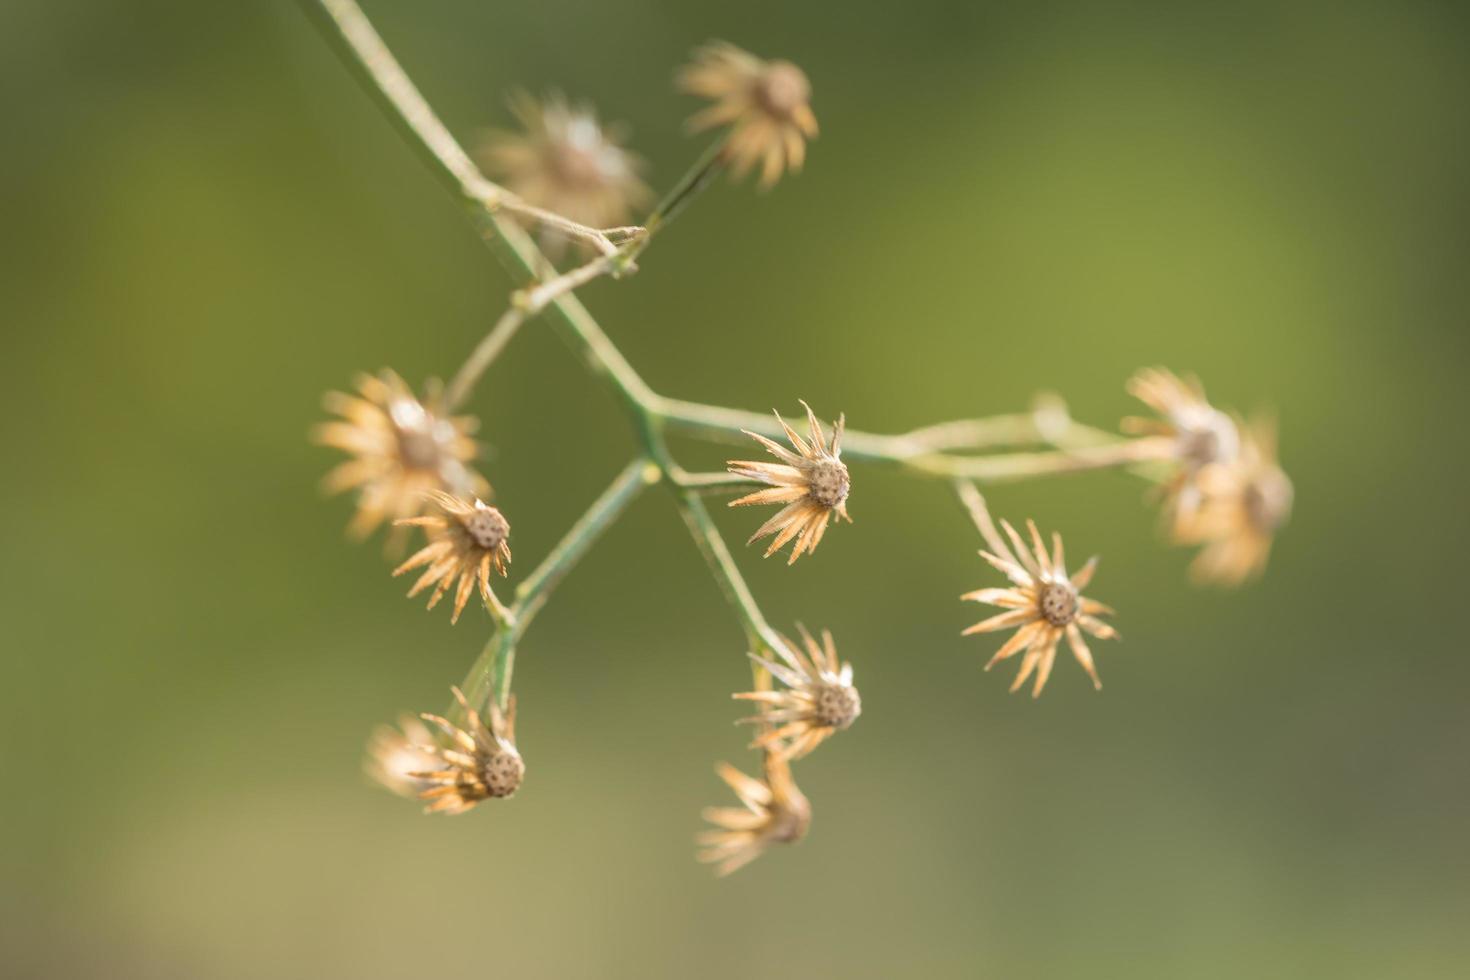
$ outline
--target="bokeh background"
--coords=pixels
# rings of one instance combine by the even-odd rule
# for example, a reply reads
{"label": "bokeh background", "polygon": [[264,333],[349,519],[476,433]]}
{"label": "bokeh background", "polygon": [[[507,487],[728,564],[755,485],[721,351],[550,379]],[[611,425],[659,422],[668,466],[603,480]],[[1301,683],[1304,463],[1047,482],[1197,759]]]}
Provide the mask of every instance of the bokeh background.
{"label": "bokeh background", "polygon": [[[386,364],[414,379],[449,373],[500,311],[510,286],[454,205],[294,5],[134,1],[0,6],[0,380],[4,825],[0,848],[0,972],[9,977],[1130,977],[1452,977],[1470,960],[1470,798],[1464,593],[1470,26],[1457,3],[1387,3],[567,2],[370,2],[368,12],[454,131],[506,123],[505,91],[556,86],[627,122],[663,186],[695,155],[669,75],[694,44],[718,36],[807,67],[823,129],[804,175],[765,195],[721,183],[624,283],[596,283],[583,297],[657,390],[716,403],[791,410],[799,396],[870,431],[1016,409],[1043,387],[1065,392],[1078,418],[1106,425],[1132,410],[1121,383],[1146,363],[1199,371],[1221,404],[1278,409],[1298,506],[1264,580],[1232,594],[1187,585],[1187,554],[1159,542],[1138,482],[1113,473],[994,490],[996,511],[1064,529],[1074,554],[1103,553],[1095,594],[1118,607],[1124,643],[1101,648],[1102,694],[1064,661],[1038,704],[980,670],[994,643],[957,635],[977,614],[954,597],[989,581],[973,532],[942,486],[862,469],[846,525],[796,568],[739,555],[772,621],[832,627],[862,686],[865,716],[799,770],[817,813],[811,838],[721,882],[691,860],[699,807],[724,799],[711,763],[748,760],[727,694],[748,680],[740,635],[661,492],[649,494],[564,586],[524,644],[517,679],[530,777],[517,799],[455,819],[427,819],[359,775],[364,736],[401,710],[438,708],[487,634],[483,616],[457,626],[405,599],[375,548],[343,540],[349,503],[316,492],[333,455],[306,443],[321,392]],[[476,401],[523,575],[621,465],[632,444],[612,401],[538,324],[495,367]],[[690,465],[714,465],[724,450],[686,446]],[[755,516],[719,516],[737,542]]]}

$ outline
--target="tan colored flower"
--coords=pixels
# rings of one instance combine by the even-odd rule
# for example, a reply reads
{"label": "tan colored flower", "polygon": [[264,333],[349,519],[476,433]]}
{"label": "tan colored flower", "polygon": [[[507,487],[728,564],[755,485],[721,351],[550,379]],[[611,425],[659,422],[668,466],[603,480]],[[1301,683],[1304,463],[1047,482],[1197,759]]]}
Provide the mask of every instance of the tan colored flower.
{"label": "tan colored flower", "polygon": [[438,760],[428,747],[435,744],[433,737],[426,726],[416,717],[406,714],[400,717],[398,729],[384,724],[375,730],[369,742],[364,768],[369,777],[395,794],[409,798],[418,798],[421,793],[436,784],[416,774],[437,768]]}
{"label": "tan colored flower", "polygon": [[[396,521],[423,513],[429,491],[440,490],[461,494],[486,495],[490,485],[468,465],[479,451],[471,436],[477,424],[473,417],[440,415],[437,390],[422,401],[415,397],[404,380],[386,369],[377,376],[362,375],[356,380],[357,396],[330,391],[324,398],[325,409],[342,417],[316,426],[312,435],[316,442],[342,450],[353,457],[330,471],[322,483],[328,493],[357,490],[357,509],[348,529],[355,537],[365,537],[386,520]],[[390,537],[390,550],[401,545],[407,533],[399,530]]]}
{"label": "tan colored flower", "polygon": [[456,623],[476,583],[486,605],[496,604],[490,586],[491,569],[504,576],[512,555],[507,541],[511,527],[500,511],[477,498],[463,499],[436,490],[430,496],[440,513],[400,520],[399,525],[423,527],[430,542],[393,571],[398,576],[416,568],[427,566],[408,593],[412,597],[433,585],[427,608],[432,609],[458,580],[451,622]]}
{"label": "tan colored flower", "polygon": [[1192,375],[1181,378],[1164,368],[1146,368],[1137,372],[1127,383],[1128,392],[1156,411],[1158,418],[1125,417],[1122,424],[1125,431],[1140,435],[1150,435],[1169,440],[1168,457],[1178,465],[1176,471],[1164,485],[1165,511],[1172,532],[1178,534],[1180,523],[1189,519],[1199,507],[1202,495],[1198,480],[1203,469],[1215,465],[1232,463],[1239,454],[1241,441],[1237,425],[1230,416],[1211,405],[1198,378]]}
{"label": "tan colored flower", "polygon": [[620,127],[604,127],[588,104],[572,105],[555,92],[540,100],[523,91],[511,95],[510,106],[524,132],[490,132],[480,154],[489,174],[524,201],[595,229],[624,224],[636,208],[641,208],[651,201],[651,190],[638,175],[645,168],[642,159],[624,148],[625,134]]}
{"label": "tan colored flower", "polygon": [[421,746],[434,760],[432,767],[409,775],[431,784],[417,795],[428,803],[425,813],[463,813],[485,799],[511,797],[520,786],[525,772],[525,765],[515,745],[515,701],[511,700],[504,715],[492,700],[489,709],[489,726],[485,724],[481,714],[470,706],[460,689],[456,687],[451,689],[465,716],[465,727],[460,727],[437,715],[421,714],[422,718],[439,729],[448,743]]}
{"label": "tan colored flower", "polygon": [[731,507],[778,503],[786,505],[757,529],[748,544],[768,535],[776,535],[764,554],[767,558],[795,537],[788,564],[794,563],[802,554],[814,551],[824,534],[829,521],[839,518],[852,521],[845,507],[850,488],[850,477],[846,466],[840,461],[840,444],[846,418],[839,416],[829,445],[815,413],[803,402],[809,424],[810,442],[804,439],[777,414],[777,418],[796,453],[757,433],[745,431],[782,462],[778,464],[754,461],[729,461],[727,465],[730,473],[771,485],[770,489],[760,490],[730,502]]}
{"label": "tan colored flower", "polygon": [[715,101],[688,120],[690,128],[697,131],[728,125],[732,128],[722,153],[737,178],[743,178],[757,163],[761,164],[761,186],[770,188],[785,171],[799,172],[805,159],[806,141],[818,135],[818,123],[810,107],[811,86],[805,72],[787,60],[763,60],[730,44],[713,41],[694,51],[694,61],[679,72],[676,82],[682,91]]}
{"label": "tan colored flower", "polygon": [[1199,474],[1203,500],[1192,517],[1181,525],[1178,536],[1183,543],[1204,545],[1190,568],[1195,580],[1235,586],[1260,573],[1267,563],[1274,536],[1290,517],[1294,493],[1292,483],[1277,463],[1277,438],[1275,422],[1262,419],[1245,430],[1240,453],[1232,463],[1209,466]]}
{"label": "tan colored flower", "polygon": [[767,753],[765,761],[765,778],[760,781],[723,762],[715,770],[740,799],[741,807],[708,807],[702,816],[716,828],[698,834],[696,840],[703,848],[696,857],[703,863],[716,863],[716,874],[723,876],[737,870],[761,855],[772,844],[797,842],[805,836],[811,821],[810,805],[793,780],[787,760],[777,754]]}
{"label": "tan colored flower", "polygon": [[761,690],[733,694],[735,699],[759,702],[763,707],[762,712],[741,721],[763,725],[763,730],[751,746],[779,753],[791,761],[808,754],[836,731],[848,728],[861,713],[860,693],[852,685],[852,666],[846,663],[839,664],[832,635],[824,629],[821,644],[800,626],[805,652],[788,639],[774,650],[781,663],[752,654],[752,659],[765,668],[787,688],[783,690]]}
{"label": "tan colored flower", "polygon": [[1053,534],[1053,552],[1049,555],[1034,521],[1027,521],[1033,547],[1030,551],[1008,521],[1000,523],[1015,550],[1013,554],[991,520],[982,498],[976,493],[975,520],[991,550],[980,554],[1013,582],[1012,588],[988,588],[965,594],[962,599],[994,605],[1007,610],[966,629],[964,635],[1018,627],[1017,631],[994,655],[984,668],[1025,651],[1020,671],[1010,689],[1014,692],[1035,672],[1034,697],[1039,696],[1051,672],[1059,642],[1065,637],[1075,658],[1092,679],[1095,688],[1102,688],[1093,659],[1082,633],[1105,639],[1117,637],[1114,629],[1096,617],[1114,612],[1108,606],[1079,594],[1092,580],[1098,559],[1093,556],[1074,576],[1067,573],[1061,536]]}

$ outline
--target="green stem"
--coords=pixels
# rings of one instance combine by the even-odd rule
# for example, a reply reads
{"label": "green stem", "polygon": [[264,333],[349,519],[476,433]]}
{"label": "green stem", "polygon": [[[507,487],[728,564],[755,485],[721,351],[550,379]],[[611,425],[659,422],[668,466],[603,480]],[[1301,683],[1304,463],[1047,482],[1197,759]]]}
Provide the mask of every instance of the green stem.
{"label": "green stem", "polygon": [[514,602],[506,609],[498,628],[470,669],[462,687],[471,706],[482,704],[492,690],[502,710],[508,703],[517,644],[554,589],[644,489],[660,478],[660,468],[641,456],[630,463],[578,520],[533,572],[516,589]]}
{"label": "green stem", "polygon": [[670,225],[680,212],[702,192],[724,167],[728,136],[712,143],[657,205],[645,223],[643,232],[624,245],[622,263],[624,267],[630,267],[649,245],[654,235]]}
{"label": "green stem", "polygon": [[1112,468],[1130,467],[1141,463],[1166,459],[1173,451],[1173,440],[1150,437],[1107,444],[1047,452],[1000,454],[975,457],[958,457],[939,454],[906,460],[904,465],[919,472],[945,478],[959,478],[994,483]]}
{"label": "green stem", "polygon": [[[719,169],[724,142],[716,142],[665,198],[642,233],[585,267],[526,291],[477,348],[451,387],[451,395],[462,400],[523,320],[544,308],[549,321],[571,348],[618,396],[649,456],[632,463],[518,591],[516,602],[496,618],[502,625],[481,654],[465,683],[472,704],[482,703],[492,685],[502,706],[508,698],[516,642],[553,587],[642,487],[661,478],[673,485],[681,515],[755,647],[781,642],[764,619],[697,491],[669,454],[665,441],[665,427],[720,441],[737,440],[742,429],[780,438],[780,427],[771,416],[664,398],[651,390],[571,291],[598,275],[626,272],[657,230],[666,226]],[[944,424],[894,436],[847,430],[843,444],[844,455],[855,460],[897,464],[918,475],[998,481],[1126,465],[1157,457],[1158,446],[1147,440],[1126,441],[1077,426],[1077,438],[1041,427],[1034,413]],[[321,14],[327,34],[363,79],[369,92],[464,205],[499,261],[521,282],[534,282],[550,265],[524,229],[504,213],[520,201],[482,175],[426,102],[353,0],[303,0],[309,11]],[[1064,447],[1054,452],[965,457],[950,452],[1043,443]]]}
{"label": "green stem", "polygon": [[[491,249],[511,273],[529,282],[548,264],[527,233],[516,222],[500,214],[498,206],[507,192],[484,177],[444,126],[409,79],[354,0],[303,0],[309,11],[325,14],[326,34],[363,79],[368,90],[416,149],[426,156],[435,174],[464,202]],[[573,347],[583,354],[590,368],[616,390],[627,410],[635,413],[654,399],[653,393],[625,360],[574,295],[566,294],[550,302],[547,315]]]}
{"label": "green stem", "polygon": [[695,543],[745,630],[752,653],[779,644],[780,638],[766,621],[703,501],[695,490],[677,489],[677,506]]}

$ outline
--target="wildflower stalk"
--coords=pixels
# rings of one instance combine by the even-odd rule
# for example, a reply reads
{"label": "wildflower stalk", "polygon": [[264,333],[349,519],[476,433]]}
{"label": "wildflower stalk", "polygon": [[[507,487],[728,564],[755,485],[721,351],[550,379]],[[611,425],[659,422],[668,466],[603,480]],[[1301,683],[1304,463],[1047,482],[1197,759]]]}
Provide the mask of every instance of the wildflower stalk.
{"label": "wildflower stalk", "polygon": [[516,589],[514,601],[497,614],[492,610],[498,628],[470,669],[461,687],[470,706],[481,706],[491,691],[503,711],[508,705],[517,644],[554,589],[644,489],[659,479],[660,469],[641,456],[628,464],[531,574]]}
{"label": "wildflower stalk", "polygon": [[751,651],[758,652],[781,642],[765,619],[702,499],[696,491],[685,488],[677,490],[677,506],[691,536],[746,632]]}
{"label": "wildflower stalk", "polygon": [[[499,212],[508,193],[484,177],[435,115],[368,22],[354,0],[302,0],[327,15],[330,36],[367,81],[369,89],[420,150],[428,155],[435,171],[466,204],[490,246],[510,272],[533,282],[547,263],[526,232]],[[740,438],[742,429],[779,437],[779,425],[763,414],[667,398],[653,392],[571,291],[578,286],[622,267],[623,263],[607,255],[519,294],[520,321],[544,312],[569,346],[615,391],[647,444],[649,434],[670,428],[721,441]],[[946,423],[902,435],[882,435],[848,429],[844,437],[844,455],[852,460],[899,464],[917,473],[939,477],[964,476],[979,480],[1014,479],[1133,464],[1145,457],[1123,450],[1092,453],[1091,441],[1077,450],[995,457],[996,462],[948,455],[955,450],[982,450],[996,446],[1056,441],[1040,433],[1030,413]],[[665,204],[676,204],[699,186],[698,174],[708,171],[722,144],[717,141],[702,160],[670,195]],[[504,343],[497,337],[489,361]],[[670,467],[654,459],[667,476]],[[1107,445],[1129,443],[1113,437]]]}
{"label": "wildflower stalk", "polygon": [[726,162],[725,151],[729,137],[724,137],[711,144],[674,186],[659,202],[646,220],[641,234],[633,237],[622,249],[624,265],[631,265],[648,246],[655,234],[672,223],[679,213],[704,190],[723,168]]}
{"label": "wildflower stalk", "polygon": [[544,226],[555,229],[572,238],[586,242],[606,257],[618,252],[618,244],[611,240],[616,236],[620,242],[640,235],[645,230],[638,226],[623,226],[605,229],[596,229],[571,220],[554,212],[529,204],[506,191],[498,206]]}
{"label": "wildflower stalk", "polygon": [[602,275],[616,273],[621,266],[615,253],[609,253],[528,290],[520,290],[513,294],[510,305],[491,330],[475,348],[451,381],[445,392],[445,402],[448,409],[453,410],[462,404],[480,378],[525,321],[537,315],[551,302]]}
{"label": "wildflower stalk", "polygon": [[[1051,445],[1067,448],[1124,442],[1119,436],[1066,420],[1060,430],[1051,433],[1035,411],[945,422],[894,435],[878,434],[847,428],[843,437],[843,456],[848,460],[885,464],[900,464],[922,457],[961,451],[982,451],[1004,446]],[[784,430],[772,415],[661,397],[657,409],[670,428],[713,441],[747,444],[746,432],[754,432],[772,438],[781,438]]]}
{"label": "wildflower stalk", "polygon": [[[303,0],[309,10],[324,15],[325,31],[409,141],[427,157],[436,175],[461,199],[492,251],[512,275],[531,285],[515,293],[510,307],[472,354],[449,387],[451,405],[460,403],[522,323],[542,313],[571,349],[616,394],[648,456],[632,463],[518,591],[516,601],[505,611],[490,610],[501,625],[471,670],[464,689],[475,706],[492,690],[502,706],[508,698],[516,642],[553,587],[644,485],[662,479],[673,488],[681,515],[755,648],[780,642],[763,617],[698,493],[723,481],[687,474],[674,462],[665,442],[665,430],[678,430],[702,438],[728,442],[746,430],[777,437],[781,427],[767,415],[667,398],[651,390],[572,291],[603,275],[627,273],[656,230],[667,225],[720,169],[725,142],[718,140],[668,194],[643,229],[609,229],[626,242],[610,251],[600,245],[598,258],[563,275],[540,282],[541,273],[552,266],[510,212],[529,213],[513,195],[484,177],[419,93],[353,0]],[[895,436],[846,430],[843,447],[847,459],[896,465],[919,476],[992,482],[1130,466],[1155,457],[1157,440],[1125,440],[1078,427],[1075,441],[1038,423],[1035,412],[941,424]],[[964,457],[953,453],[1032,444],[1063,446],[1046,452]]]}
{"label": "wildflower stalk", "polygon": [[1171,450],[1170,441],[1154,438],[1142,438],[1073,449],[966,457],[935,454],[902,460],[900,464],[909,469],[939,477],[965,478],[992,483],[1135,465],[1139,463],[1167,458]]}

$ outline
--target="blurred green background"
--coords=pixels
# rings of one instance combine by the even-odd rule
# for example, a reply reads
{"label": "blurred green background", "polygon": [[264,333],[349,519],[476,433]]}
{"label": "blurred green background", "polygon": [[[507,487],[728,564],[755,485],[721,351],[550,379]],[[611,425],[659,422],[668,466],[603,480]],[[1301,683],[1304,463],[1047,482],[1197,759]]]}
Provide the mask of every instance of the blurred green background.
{"label": "blurred green background", "polygon": [[[132,2],[0,6],[0,394],[4,767],[7,796],[0,856],[0,972],[9,977],[961,977],[1450,977],[1470,959],[1470,796],[1463,561],[1470,174],[1470,24],[1456,3],[721,3],[684,1],[368,4],[368,13],[456,133],[506,123],[505,90],[557,86],[626,122],[665,187],[697,152],[669,76],[694,44],[719,36],[808,68],[823,129],[805,174],[764,195],[722,182],[649,254],[636,278],[587,288],[583,297],[657,390],[719,404],[793,410],[798,397],[878,432],[1022,407],[1040,387],[1065,392],[1078,418],[1109,426],[1131,410],[1122,381],[1146,363],[1199,371],[1220,404],[1277,407],[1298,506],[1263,581],[1234,593],[1190,588],[1186,553],[1161,543],[1137,481],[1111,473],[996,489],[995,510],[1065,530],[1071,553],[1105,556],[1093,593],[1117,607],[1124,642],[1100,647],[1101,695],[1065,660],[1037,704],[980,669],[995,643],[957,635],[978,613],[954,597],[991,581],[974,534],[942,486],[860,469],[847,525],[796,567],[739,556],[773,623],[832,627],[864,693],[864,718],[799,769],[816,814],[811,838],[721,882],[691,859],[700,806],[725,800],[711,763],[749,761],[728,695],[748,680],[740,634],[661,491],[650,493],[562,588],[526,640],[517,676],[529,780],[515,801],[440,820],[366,784],[358,766],[367,731],[403,709],[437,709],[486,636],[485,618],[426,614],[387,574],[377,548],[344,541],[347,500],[323,501],[314,485],[335,457],[306,443],[321,392],[386,364],[414,379],[450,372],[500,311],[510,286],[458,210],[294,5]],[[539,323],[519,337],[476,398],[522,576],[620,467],[632,443],[609,398]],[[690,465],[713,466],[723,449],[686,447]],[[756,515],[719,515],[737,543]]]}

